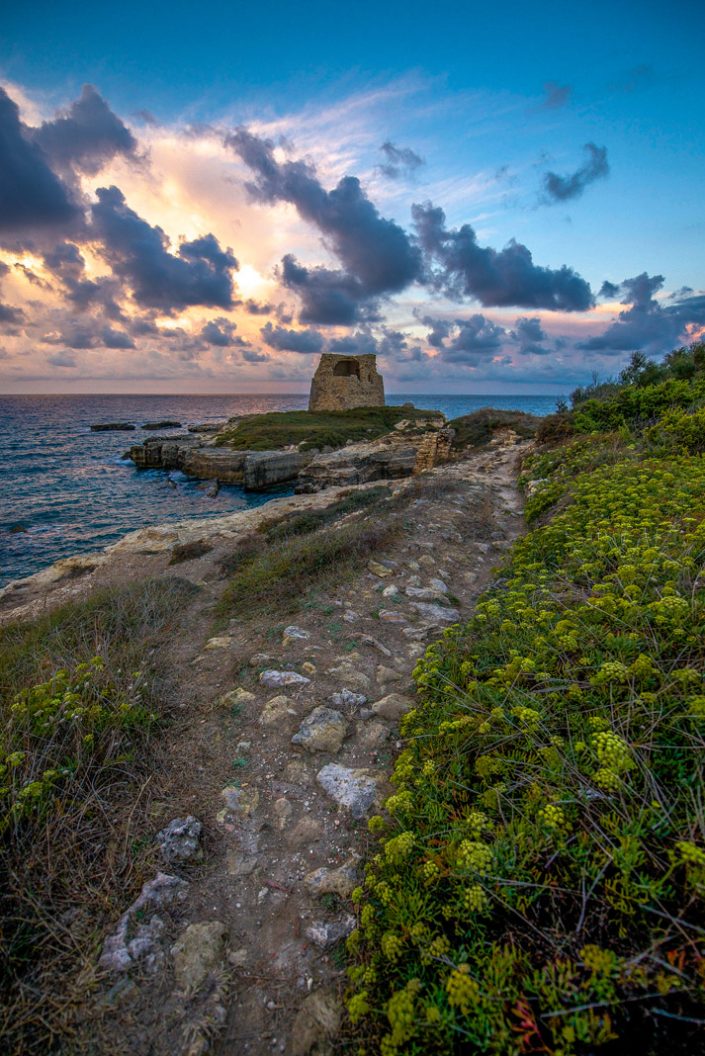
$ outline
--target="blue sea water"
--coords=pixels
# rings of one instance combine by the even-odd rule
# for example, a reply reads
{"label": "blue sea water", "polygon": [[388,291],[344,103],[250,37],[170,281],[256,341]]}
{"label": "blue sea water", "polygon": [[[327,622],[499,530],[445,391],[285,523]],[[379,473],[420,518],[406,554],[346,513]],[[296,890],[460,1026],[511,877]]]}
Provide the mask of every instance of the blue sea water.
{"label": "blue sea water", "polygon": [[[0,585],[31,574],[62,557],[105,547],[126,533],[140,527],[189,518],[213,517],[264,503],[274,495],[251,494],[236,486],[223,486],[216,497],[209,497],[201,482],[158,470],[139,471],[121,456],[129,446],[151,435],[139,428],[144,422],[171,419],[186,424],[218,421],[235,415],[304,408],[307,404],[307,395],[170,396],[117,395],[113,396],[0,396]],[[484,396],[416,394],[387,396],[387,403],[412,402],[418,407],[439,409],[450,418],[487,406],[524,410],[541,416],[554,410],[554,396]],[[91,432],[92,422],[130,421],[139,427],[133,432]]]}

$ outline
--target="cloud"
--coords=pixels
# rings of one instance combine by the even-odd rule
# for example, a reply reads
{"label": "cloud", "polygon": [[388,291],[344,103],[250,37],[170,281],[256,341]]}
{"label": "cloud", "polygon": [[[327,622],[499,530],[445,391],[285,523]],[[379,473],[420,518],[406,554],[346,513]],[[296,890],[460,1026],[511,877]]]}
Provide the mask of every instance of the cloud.
{"label": "cloud", "polygon": [[549,350],[541,343],[548,340],[548,336],[544,331],[539,317],[520,317],[516,320],[514,328],[510,333],[510,338],[519,345],[519,352],[523,355],[544,355],[549,354]]}
{"label": "cloud", "polygon": [[300,264],[293,255],[288,254],[282,259],[281,279],[284,286],[294,292],[300,299],[299,322],[323,325],[351,325],[364,319],[369,320],[377,317],[377,301],[368,299],[359,280],[340,270],[321,267],[308,268]]}
{"label": "cloud", "polygon": [[556,82],[549,81],[544,84],[544,98],[539,108],[543,110],[553,110],[561,108],[569,103],[573,90],[571,85],[562,85]]}
{"label": "cloud", "polygon": [[475,231],[468,223],[453,231],[446,228],[444,211],[428,202],[411,207],[414,221],[427,263],[427,279],[434,287],[455,298],[472,297],[485,306],[510,306],[568,311],[583,311],[593,306],[594,300],[589,284],[572,269],[566,266],[556,269],[535,265],[529,248],[513,240],[501,251],[478,245]]}
{"label": "cloud", "polygon": [[21,309],[0,303],[0,324],[8,324],[13,326],[22,322],[24,318],[24,313]]}
{"label": "cloud", "polygon": [[250,298],[245,301],[244,307],[248,314],[255,315],[266,315],[271,313],[273,309],[272,305],[268,303],[259,303]]}
{"label": "cloud", "polygon": [[260,332],[265,343],[270,347],[279,351],[289,351],[304,354],[313,354],[321,352],[324,346],[324,339],[320,332],[312,329],[299,331],[278,326],[274,327],[270,321],[261,328]]}
{"label": "cloud", "polygon": [[358,331],[340,338],[333,339],[328,343],[327,350],[332,353],[347,354],[375,354],[378,350],[378,342],[372,334],[364,331]]}
{"label": "cloud", "polygon": [[234,333],[237,325],[223,317],[218,318],[210,321],[204,325],[201,331],[201,337],[208,345],[219,347],[227,347],[235,344]]}
{"label": "cloud", "polygon": [[134,341],[130,335],[124,331],[109,327],[105,327],[102,332],[101,339],[101,343],[106,347],[112,349],[133,349],[136,347]]}
{"label": "cloud", "polygon": [[60,168],[74,167],[88,174],[96,174],[104,165],[118,154],[131,155],[136,154],[137,142],[131,132],[110,108],[93,86],[84,84],[81,96],[53,120],[43,123],[32,135],[33,140],[54,165]]}
{"label": "cloud", "polygon": [[27,130],[20,120],[18,105],[0,87],[0,233],[21,232],[29,236],[34,230],[67,225],[79,217],[80,211],[68,189],[51,169],[44,153],[26,134]]}
{"label": "cloud", "polygon": [[608,352],[643,351],[653,354],[666,352],[682,341],[688,341],[689,329],[695,330],[705,325],[705,295],[687,296],[664,307],[654,297],[663,287],[665,278],[661,275],[651,276],[644,272],[619,284],[605,282],[601,290],[608,296],[620,294],[625,308],[603,333],[581,343],[578,347],[589,351]]}
{"label": "cloud", "polygon": [[57,352],[47,357],[47,362],[53,366],[71,368],[75,368],[77,364],[74,356],[67,352]]}
{"label": "cloud", "polygon": [[[343,272],[338,273],[328,269],[310,269],[317,277],[310,282],[298,279],[300,286],[337,287],[347,301],[362,301],[399,292],[421,277],[422,263],[419,251],[407,234],[395,221],[382,217],[364,192],[358,179],[352,176],[344,176],[333,190],[327,191],[321,184],[312,165],[302,160],[279,162],[275,159],[273,142],[241,128],[226,137],[225,143],[238,154],[255,176],[255,181],[245,185],[255,201],[270,203],[281,201],[293,204],[302,218],[316,227],[324,237],[328,246],[343,266]],[[314,305],[321,299],[316,297],[314,302],[303,306],[309,320],[313,321]],[[348,313],[351,320],[356,316],[349,304]]]}
{"label": "cloud", "polygon": [[388,140],[382,144],[380,149],[385,156],[385,162],[378,166],[378,170],[387,178],[396,179],[412,176],[417,170],[425,164],[425,159],[411,149],[398,147]]}
{"label": "cloud", "polygon": [[211,234],[180,245],[176,256],[168,251],[169,242],[161,227],[150,225],[128,206],[120,189],[113,186],[96,190],[98,201],[92,207],[93,230],[102,242],[101,251],[115,274],[129,284],[134,300],[142,306],[156,308],[168,313],[194,305],[229,309],[233,306],[233,286],[231,272],[240,266],[230,250],[222,250],[216,238]]}
{"label": "cloud", "polygon": [[459,363],[472,361],[478,357],[495,355],[506,339],[506,330],[479,312],[466,319],[457,319],[453,321],[424,317],[422,321],[431,328],[428,338],[430,346],[440,349],[442,362]]}
{"label": "cloud", "polygon": [[587,155],[586,162],[572,174],[562,176],[550,171],[544,174],[543,182],[546,199],[549,203],[561,202],[578,198],[582,195],[588,185],[598,179],[607,177],[610,171],[606,147],[599,147],[592,142],[585,144],[584,149]]}
{"label": "cloud", "polygon": [[118,281],[107,276],[93,280],[85,278],[85,260],[77,245],[70,242],[60,242],[43,254],[44,265],[60,282],[72,307],[82,312],[97,307],[101,308],[110,319],[124,322],[125,318],[117,300],[121,290]]}
{"label": "cloud", "polygon": [[270,361],[270,357],[266,354],[250,348],[243,350],[242,355],[243,360],[249,363],[261,363]]}

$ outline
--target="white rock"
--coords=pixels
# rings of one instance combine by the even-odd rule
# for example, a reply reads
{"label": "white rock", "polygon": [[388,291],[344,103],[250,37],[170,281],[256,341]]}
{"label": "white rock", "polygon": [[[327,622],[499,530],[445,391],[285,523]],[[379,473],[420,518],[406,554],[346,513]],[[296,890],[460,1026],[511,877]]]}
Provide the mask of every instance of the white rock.
{"label": "white rock", "polygon": [[318,772],[316,779],[321,788],[338,804],[350,810],[353,817],[357,819],[364,817],[374,802],[377,791],[377,782],[367,771],[351,769],[336,763],[329,763]]}
{"label": "white rock", "polygon": [[447,585],[442,579],[432,578],[429,582],[431,587],[442,594],[446,594],[450,591]]}
{"label": "white rock", "polygon": [[175,818],[162,830],[156,835],[156,841],[160,845],[162,856],[167,864],[185,862],[199,853],[199,842],[203,824],[192,815],[185,818]]}
{"label": "white rock", "polygon": [[305,640],[309,639],[311,636],[310,632],[296,625],[289,625],[284,630],[284,638]]}
{"label": "white rock", "polygon": [[260,683],[270,688],[279,688],[285,686],[302,686],[310,683],[310,679],[293,671],[280,671],[271,669],[267,669],[260,674],[259,679]]}
{"label": "white rock", "polygon": [[367,702],[367,698],[364,694],[356,693],[348,689],[333,693],[330,698],[332,705],[337,708],[354,709],[364,706]]}
{"label": "white rock", "polygon": [[348,935],[355,928],[355,918],[348,914],[339,921],[331,922],[316,922],[306,929],[306,936],[316,945],[323,949],[330,947]]}
{"label": "white rock", "polygon": [[143,918],[150,912],[185,897],[189,884],[181,878],[159,872],[154,879],[145,883],[139,896],[121,917],[114,933],[106,939],[99,963],[102,968],[115,972],[125,971],[139,961],[145,961],[147,969],[154,970],[158,965],[158,951],[156,947],[165,924],[155,913],[146,922]]}
{"label": "white rock", "polygon": [[461,617],[459,611],[453,607],[421,602],[411,602],[412,606],[425,618],[437,622],[444,622],[451,623],[460,621]]}

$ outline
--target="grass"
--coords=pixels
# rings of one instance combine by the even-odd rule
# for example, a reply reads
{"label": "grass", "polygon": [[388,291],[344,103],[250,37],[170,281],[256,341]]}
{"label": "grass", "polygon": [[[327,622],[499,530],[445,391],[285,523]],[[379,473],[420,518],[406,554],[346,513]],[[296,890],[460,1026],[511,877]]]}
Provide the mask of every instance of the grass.
{"label": "grass", "polygon": [[653,445],[625,431],[582,438],[530,456],[525,478],[537,482],[527,511],[535,526],[515,547],[495,586],[483,596],[470,623],[451,627],[426,653],[415,670],[419,705],[403,719],[405,746],[394,768],[395,793],[369,825],[381,842],[367,866],[365,883],[353,893],[360,924],[347,943],[353,959],[347,1005],[359,1053],[585,1056],[589,1053],[689,1054],[700,1050],[705,1013],[705,601],[705,461],[700,455]]}
{"label": "grass", "polygon": [[140,831],[140,803],[145,803],[151,757],[147,748],[152,730],[166,714],[167,673],[160,663],[164,642],[174,632],[174,613],[182,609],[193,588],[174,578],[100,592],[87,602],[68,605],[46,616],[0,629],[0,785],[0,902],[2,921],[0,936],[0,1035],[6,1053],[69,1051],[85,1014],[84,1001],[93,984],[95,958],[103,924],[121,912],[126,891],[140,881],[152,840]]}
{"label": "grass", "polygon": [[485,445],[491,441],[496,431],[503,429],[511,429],[524,439],[532,438],[535,434],[541,419],[525,412],[488,408],[480,409],[467,415],[451,420],[448,424],[456,431],[452,446],[457,450]]}
{"label": "grass", "polygon": [[249,619],[265,615],[292,614],[305,606],[312,592],[339,585],[350,574],[364,564],[375,551],[391,542],[401,529],[394,516],[383,524],[379,524],[369,514],[351,523],[312,530],[303,535],[292,535],[270,541],[260,536],[231,563],[231,576],[218,607],[219,616]]}
{"label": "grass", "polygon": [[375,439],[391,431],[399,421],[408,420],[415,421],[420,429],[424,429],[429,419],[437,419],[440,412],[390,406],[382,406],[335,412],[319,412],[295,411],[248,415],[225,427],[216,437],[215,444],[241,450],[274,450],[296,445],[302,450],[327,447],[339,448],[350,442]]}

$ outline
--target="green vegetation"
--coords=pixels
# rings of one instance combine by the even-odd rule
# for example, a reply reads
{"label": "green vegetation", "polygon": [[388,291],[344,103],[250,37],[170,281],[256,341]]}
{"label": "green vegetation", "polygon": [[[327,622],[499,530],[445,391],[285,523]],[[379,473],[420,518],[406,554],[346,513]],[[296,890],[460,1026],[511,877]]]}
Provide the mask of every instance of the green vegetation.
{"label": "green vegetation", "polygon": [[698,428],[683,432],[700,392],[700,368],[690,381],[662,378],[640,390],[685,384],[678,413],[667,412],[644,432],[645,413],[634,380],[604,400],[613,408],[639,407],[630,432],[609,413],[603,419],[608,430],[530,456],[524,476],[533,484],[526,514],[537,525],[516,545],[500,580],[481,600],[470,623],[450,628],[417,665],[418,706],[403,719],[405,746],[394,767],[395,792],[369,826],[381,841],[354,896],[360,923],[347,942],[353,959],[347,1003],[360,1054],[469,1054],[581,1056],[596,1052],[688,1055],[699,1050],[705,1016],[705,648],[705,466]]}
{"label": "green vegetation", "polygon": [[307,534],[329,525],[347,515],[367,508],[389,498],[389,490],[383,485],[362,490],[352,491],[337,501],[321,509],[309,509],[297,514],[288,514],[276,520],[263,523],[258,530],[271,543],[297,535]]}
{"label": "green vegetation", "polygon": [[595,382],[589,386],[575,390],[571,396],[572,410],[564,409],[542,421],[538,433],[538,440],[561,439],[568,435],[615,430],[625,427],[639,434],[669,411],[680,411],[682,420],[705,405],[705,343],[697,343],[687,348],[680,348],[669,354],[661,365],[650,361],[641,353],[634,353],[630,363],[617,382]]}
{"label": "green vegetation", "polygon": [[133,810],[119,810],[134,798],[153,761],[146,750],[150,732],[164,714],[164,672],[151,655],[173,629],[173,613],[180,610],[193,589],[180,580],[162,580],[98,593],[87,602],[68,605],[46,616],[0,628],[0,883],[0,987],[4,996],[0,1010],[0,1032],[5,1053],[49,1052],[74,1029],[85,1013],[80,1009],[90,983],[102,923],[122,911],[125,887],[140,879],[140,864],[133,849],[140,847],[138,818]]}
{"label": "green vegetation", "polygon": [[487,407],[480,409],[467,415],[451,420],[448,424],[456,431],[452,446],[459,451],[467,447],[483,446],[491,441],[496,431],[503,429],[511,429],[524,439],[534,437],[541,419],[525,412],[499,410]]}
{"label": "green vegetation", "polygon": [[430,420],[438,419],[439,412],[418,410],[409,406],[382,406],[335,412],[290,411],[248,415],[225,427],[216,438],[216,445],[227,446],[240,450],[273,450],[295,445],[304,450],[327,447],[339,448],[350,442],[375,439],[389,432],[402,420],[409,420],[417,423],[422,431]]}
{"label": "green vegetation", "polygon": [[[260,534],[247,537],[222,566],[231,578],[219,604],[220,617],[236,616],[245,619],[263,615],[293,613],[305,605],[310,592],[340,583],[376,551],[394,538],[402,529],[395,503],[386,488],[373,488],[344,498],[321,511],[312,511],[263,525]],[[381,502],[385,508],[384,520],[377,514]]]}

